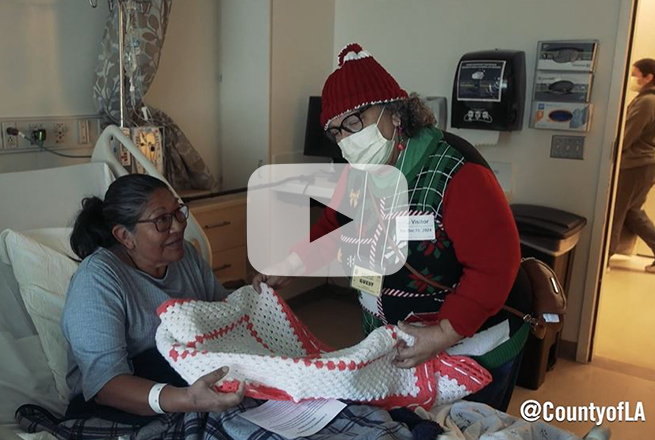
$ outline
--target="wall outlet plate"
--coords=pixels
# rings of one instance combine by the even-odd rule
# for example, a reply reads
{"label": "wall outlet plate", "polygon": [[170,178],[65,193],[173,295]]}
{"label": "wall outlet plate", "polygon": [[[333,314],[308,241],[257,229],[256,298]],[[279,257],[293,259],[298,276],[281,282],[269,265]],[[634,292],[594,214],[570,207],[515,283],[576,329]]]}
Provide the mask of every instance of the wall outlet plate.
{"label": "wall outlet plate", "polygon": [[6,127],[15,127],[31,140],[34,129],[43,129],[46,133],[46,138],[43,146],[49,150],[87,149],[93,147],[101,132],[101,118],[95,114],[86,116],[35,117],[0,118],[0,125],[2,129],[0,136],[0,153],[25,153],[41,151],[38,146],[21,137],[10,136],[6,135]]}
{"label": "wall outlet plate", "polygon": [[584,146],[585,136],[559,135],[552,135],[550,158],[556,158],[569,159],[584,160]]}
{"label": "wall outlet plate", "polygon": [[88,120],[82,119],[78,121],[78,128],[77,126],[78,134],[78,144],[88,144],[89,142],[89,124]]}
{"label": "wall outlet plate", "polygon": [[14,149],[18,147],[18,140],[17,136],[10,135],[6,132],[8,128],[15,128],[17,127],[15,122],[4,122],[1,124],[2,132],[0,139],[3,142],[0,142],[0,147],[7,150]]}

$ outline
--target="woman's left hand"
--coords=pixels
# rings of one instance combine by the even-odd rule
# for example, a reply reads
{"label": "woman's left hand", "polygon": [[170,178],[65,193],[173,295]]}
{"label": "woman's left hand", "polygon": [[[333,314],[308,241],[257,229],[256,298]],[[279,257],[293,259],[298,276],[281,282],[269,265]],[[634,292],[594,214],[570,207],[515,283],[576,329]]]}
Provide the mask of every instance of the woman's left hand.
{"label": "woman's left hand", "polygon": [[402,340],[397,347],[398,354],[394,361],[394,365],[400,368],[411,368],[421,364],[432,358],[453,345],[463,338],[451,327],[449,320],[442,320],[439,325],[435,325],[420,327],[401,322],[398,323],[399,329],[408,335],[413,336],[415,340],[413,345],[409,346]]}

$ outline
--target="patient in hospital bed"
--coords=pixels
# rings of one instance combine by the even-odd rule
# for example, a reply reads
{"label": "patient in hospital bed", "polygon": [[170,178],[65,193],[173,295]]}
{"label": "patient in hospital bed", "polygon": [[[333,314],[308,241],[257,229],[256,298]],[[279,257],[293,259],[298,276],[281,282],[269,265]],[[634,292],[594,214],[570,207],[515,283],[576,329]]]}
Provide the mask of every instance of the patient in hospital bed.
{"label": "patient in hospital bed", "polygon": [[[229,295],[193,247],[183,239],[188,213],[162,181],[143,175],[123,176],[110,185],[103,199],[84,198],[82,211],[77,216],[71,238],[71,247],[81,262],[73,277],[65,276],[68,287],[60,328],[69,344],[69,368],[67,381],[71,399],[64,420],[33,404],[24,405],[17,411],[17,421],[27,432],[46,431],[60,439],[107,439],[129,434],[143,440],[166,438],[172,440],[265,438],[271,434],[237,415],[259,405],[261,401],[243,397],[244,391],[241,386],[232,393],[218,393],[212,386],[228,373],[219,369],[204,376],[189,385],[179,377],[155,348],[155,335],[159,321],[156,310],[161,304],[175,298],[218,302]],[[573,440],[575,436],[543,423],[531,424],[475,402],[458,401],[422,415],[437,422],[456,438],[478,438],[485,433],[494,433],[498,439],[548,439]],[[395,440],[417,438],[412,431],[421,421],[404,412],[401,424],[398,414],[371,406],[350,404],[323,430],[311,438],[353,438]],[[30,260],[53,280],[58,274],[51,271],[48,264]],[[19,260],[10,258],[16,265],[14,271],[22,283],[27,273],[18,276]],[[28,402],[47,406],[42,400],[21,400],[21,404]]]}
{"label": "patient in hospital bed", "polygon": [[104,201],[94,197],[84,199],[71,236],[71,247],[82,261],[70,283],[61,323],[63,333],[69,344],[69,370],[67,381],[73,397],[66,416],[122,411],[131,414],[145,416],[168,412],[220,412],[239,403],[244,395],[242,387],[234,393],[218,393],[211,386],[227,373],[223,368],[206,375],[188,387],[155,350],[155,333],[159,321],[155,310],[160,304],[172,298],[185,298],[213,301],[223,300],[229,293],[214,276],[209,266],[183,237],[189,212],[172,193],[164,182],[148,175],[128,175],[118,179],[109,186]]}

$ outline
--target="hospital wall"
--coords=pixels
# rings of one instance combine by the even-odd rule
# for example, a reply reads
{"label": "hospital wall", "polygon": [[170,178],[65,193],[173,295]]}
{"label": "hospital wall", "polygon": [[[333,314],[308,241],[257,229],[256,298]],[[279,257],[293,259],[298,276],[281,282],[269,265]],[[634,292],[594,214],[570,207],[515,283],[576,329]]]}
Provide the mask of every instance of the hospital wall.
{"label": "hospital wall", "polygon": [[214,0],[195,0],[191,2],[173,2],[158,72],[145,98],[146,103],[162,110],[169,114],[180,127],[217,179],[220,177],[220,131],[219,127],[220,73],[219,27],[217,25],[221,3]]}
{"label": "hospital wall", "polygon": [[[221,139],[229,132],[220,128],[223,123],[220,114],[220,92],[221,65],[230,65],[235,77],[256,78],[245,91],[258,98],[265,96],[265,102],[252,105],[251,115],[256,123],[264,126],[258,139],[237,142],[242,149],[244,144],[263,146],[265,156],[268,151],[268,97],[269,75],[268,68],[270,7],[262,0],[195,0],[191,2],[174,2],[158,73],[145,99],[147,103],[160,108],[170,114],[180,126],[217,178],[223,173],[219,145],[224,141],[235,144],[231,138]],[[1,0],[0,8],[0,118],[89,115],[97,114],[92,91],[100,45],[108,12],[106,0],[99,0],[97,9],[92,9],[86,0]],[[0,173],[73,164],[82,161],[60,158],[47,153],[0,154]],[[239,42],[239,50],[255,51],[261,70],[235,62],[233,56],[221,64],[222,44],[228,37]],[[227,27],[219,25],[230,22],[243,23],[243,15],[256,25],[247,32],[243,30],[239,35],[219,35]],[[220,9],[224,3],[235,6],[221,16]],[[253,72],[249,77],[243,75],[249,67]],[[239,129],[242,134],[247,128],[244,123]],[[232,85],[228,89],[243,92]]]}
{"label": "hospital wall", "polygon": [[655,26],[653,26],[653,17],[655,17],[655,0],[640,0],[638,3],[638,11],[635,23],[634,43],[632,48],[631,63],[643,58],[655,58]]}
{"label": "hospital wall", "polygon": [[414,0],[409,8],[405,1],[379,0],[335,0],[334,60],[342,47],[352,41],[359,42],[380,61],[405,89],[427,95],[447,96],[450,103],[453,80],[459,58],[467,52],[496,48],[525,51],[527,67],[527,95],[531,96],[532,91],[537,41],[548,39],[598,39],[600,43],[592,99],[595,109],[591,131],[586,134],[584,161],[549,158],[551,137],[559,132],[532,129],[527,126],[531,110],[526,106],[524,127],[521,131],[501,134],[497,145],[478,148],[488,161],[511,163],[513,168],[512,202],[550,206],[585,216],[589,222],[576,251],[566,324],[563,333],[563,340],[577,342],[585,278],[588,260],[602,147],[612,139],[604,139],[604,127],[617,34],[620,0],[555,0],[548,2],[532,0],[450,0],[444,1]]}
{"label": "hospital wall", "polygon": [[[107,3],[101,0],[97,9],[92,9],[86,1],[72,0],[1,0],[0,5],[0,118],[87,115],[96,114],[92,93],[95,67],[107,13]],[[45,153],[0,154],[0,173],[50,167],[74,163],[75,161],[61,158]]]}
{"label": "hospital wall", "polygon": [[333,50],[335,0],[272,0],[271,71],[271,163],[297,162],[302,159],[309,96],[321,94],[323,83],[332,70],[332,60],[330,55]]}

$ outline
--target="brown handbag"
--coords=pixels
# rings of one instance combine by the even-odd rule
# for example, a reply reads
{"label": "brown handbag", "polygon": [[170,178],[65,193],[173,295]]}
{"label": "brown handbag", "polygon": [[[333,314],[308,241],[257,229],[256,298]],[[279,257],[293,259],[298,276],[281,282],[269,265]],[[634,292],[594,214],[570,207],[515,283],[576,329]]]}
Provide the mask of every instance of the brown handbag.
{"label": "brown handbag", "polygon": [[525,258],[521,260],[521,265],[530,281],[532,289],[533,309],[532,313],[523,313],[509,306],[503,306],[504,309],[520,317],[531,325],[532,334],[539,339],[543,339],[548,328],[555,332],[560,331],[563,326],[563,318],[566,312],[567,302],[563,289],[555,272],[546,263],[534,258]]}

